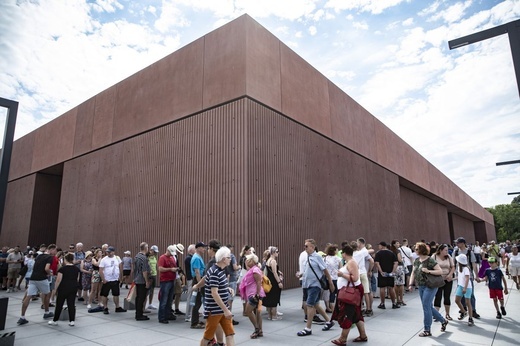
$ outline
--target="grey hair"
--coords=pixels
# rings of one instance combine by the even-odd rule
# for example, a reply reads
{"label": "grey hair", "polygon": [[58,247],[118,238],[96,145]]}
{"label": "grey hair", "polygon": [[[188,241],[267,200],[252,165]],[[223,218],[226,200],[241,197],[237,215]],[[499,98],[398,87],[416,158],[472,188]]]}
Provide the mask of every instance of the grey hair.
{"label": "grey hair", "polygon": [[216,261],[218,262],[222,261],[225,257],[229,257],[231,253],[230,249],[224,246],[223,246],[216,252],[215,257]]}
{"label": "grey hair", "polygon": [[187,252],[190,253],[194,251],[195,251],[195,244],[190,244],[188,247]]}
{"label": "grey hair", "polygon": [[258,263],[258,256],[257,256],[254,254],[250,254],[245,256],[246,261],[253,260],[255,264]]}

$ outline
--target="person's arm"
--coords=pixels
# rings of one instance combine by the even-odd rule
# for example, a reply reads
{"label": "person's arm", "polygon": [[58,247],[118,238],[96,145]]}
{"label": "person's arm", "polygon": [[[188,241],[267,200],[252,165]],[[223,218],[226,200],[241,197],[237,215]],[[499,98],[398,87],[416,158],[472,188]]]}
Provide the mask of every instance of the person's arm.
{"label": "person's arm", "polygon": [[[450,264],[450,269],[448,274],[445,280],[449,282],[453,280],[453,276],[455,269],[455,267],[451,257],[449,256],[448,255],[448,260]],[[477,276],[476,276],[477,278],[479,277]]]}
{"label": "person's arm", "polygon": [[380,265],[379,262],[375,262],[375,265],[377,270],[379,274],[383,275],[383,273]]}
{"label": "person's arm", "polygon": [[411,273],[410,275],[409,286],[409,290],[412,290],[414,284],[415,276],[415,266],[411,267],[413,268]]}
{"label": "person's arm", "polygon": [[397,269],[398,263],[398,261],[394,261],[393,265],[392,272],[393,273],[395,274]]}
{"label": "person's arm", "polygon": [[227,319],[231,319],[233,315],[232,313],[224,303],[218,293],[218,287],[211,287],[211,294],[214,300],[224,313],[224,315]]}
{"label": "person's arm", "polygon": [[359,267],[357,266],[355,261],[349,261],[349,263],[347,265],[347,269],[351,275],[348,277],[349,281],[356,282],[358,279],[359,281]]}
{"label": "person's arm", "polygon": [[373,270],[375,263],[372,257],[370,255],[368,256],[369,260],[369,268],[367,270],[367,276],[370,277],[373,275]]}
{"label": "person's arm", "polygon": [[90,274],[90,271],[85,270],[84,267],[84,261],[81,261],[80,268],[80,272],[88,274]]}
{"label": "person's arm", "polygon": [[119,277],[118,281],[121,282],[122,282],[123,266],[122,261],[120,261],[119,266]]}
{"label": "person's arm", "polygon": [[333,291],[334,293],[335,287],[332,281],[332,278],[330,274],[327,269],[324,269],[324,273],[328,280],[329,284],[329,289],[332,293]]}
{"label": "person's arm", "polygon": [[57,290],[62,280],[63,274],[60,272],[57,273],[57,278],[55,284],[55,289]]}
{"label": "person's arm", "polygon": [[193,289],[198,289],[205,286],[205,277],[202,277],[194,286],[193,284]]}
{"label": "person's arm", "polygon": [[201,275],[200,270],[199,268],[195,268],[194,270],[196,278],[197,278],[197,282],[200,282],[202,279]]}
{"label": "person's arm", "polygon": [[99,272],[101,279],[102,283],[105,284],[106,282],[104,274],[104,267],[99,267]]}
{"label": "person's arm", "polygon": [[469,283],[470,275],[468,274],[464,276],[466,277],[464,288],[463,286],[463,293],[466,293],[468,284]]}
{"label": "person's arm", "polygon": [[258,297],[260,296],[260,292],[262,283],[262,276],[260,273],[256,272],[254,272],[253,275],[254,281],[255,279],[256,287],[256,296]]}
{"label": "person's arm", "polygon": [[280,288],[283,288],[283,284],[278,274],[277,269],[277,264],[276,260],[272,259],[270,262],[270,267],[275,279],[277,283]]}
{"label": "person's arm", "polygon": [[45,267],[45,273],[46,271],[47,275],[51,275],[51,271],[50,268],[51,264],[49,263],[47,263]]}

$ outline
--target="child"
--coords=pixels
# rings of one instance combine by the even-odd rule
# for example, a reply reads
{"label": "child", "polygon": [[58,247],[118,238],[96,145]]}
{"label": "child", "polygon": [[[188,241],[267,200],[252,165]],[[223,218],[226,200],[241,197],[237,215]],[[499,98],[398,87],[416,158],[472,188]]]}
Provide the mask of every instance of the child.
{"label": "child", "polygon": [[[458,285],[456,291],[456,297],[455,301],[459,308],[461,312],[458,320],[462,320],[468,313],[469,317],[468,322],[468,326],[474,326],[473,315],[473,311],[471,303],[472,288],[468,288],[468,284],[470,280],[470,271],[467,266],[468,262],[466,254],[459,254],[456,258],[459,265],[458,281]],[[466,313],[464,308],[460,301],[464,296],[467,308],[467,313]]]}
{"label": "child", "polygon": [[[489,290],[490,298],[492,298],[497,312],[496,318],[500,319],[507,314],[504,305],[503,293],[508,294],[507,284],[506,279],[502,271],[498,267],[498,263],[496,257],[490,257],[488,261],[491,267],[486,270],[484,280],[489,283]],[[500,311],[498,305],[497,300],[500,300]],[[481,279],[477,279],[477,282],[483,281]]]}

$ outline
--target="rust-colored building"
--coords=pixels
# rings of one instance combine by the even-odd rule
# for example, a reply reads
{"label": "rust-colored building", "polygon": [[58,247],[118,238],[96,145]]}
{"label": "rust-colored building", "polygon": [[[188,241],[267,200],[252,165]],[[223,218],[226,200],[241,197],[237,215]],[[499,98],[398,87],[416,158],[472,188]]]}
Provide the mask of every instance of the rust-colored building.
{"label": "rust-colored building", "polygon": [[236,244],[236,253],[246,242],[261,250],[272,244],[280,247],[280,265],[287,274],[296,270],[298,256],[306,238],[314,238],[321,244],[364,236],[370,242],[407,238],[412,241],[423,239],[448,242],[461,235],[470,241],[495,239],[493,219],[489,213],[406,143],[341,90],[254,20],[245,15],[197,40],[88,100],[14,143],[4,220],[0,237],[0,244],[21,245],[55,242],[61,246],[80,241],[88,247],[105,243],[114,244],[121,253],[126,248],[135,252],[140,241],[158,244],[162,252],[170,242],[188,244],[213,238]]}

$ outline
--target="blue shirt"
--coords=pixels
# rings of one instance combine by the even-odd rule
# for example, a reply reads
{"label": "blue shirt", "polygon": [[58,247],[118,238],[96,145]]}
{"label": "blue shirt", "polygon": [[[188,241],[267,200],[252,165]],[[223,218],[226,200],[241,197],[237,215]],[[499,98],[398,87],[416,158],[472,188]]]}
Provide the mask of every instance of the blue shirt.
{"label": "blue shirt", "polygon": [[502,271],[497,267],[496,269],[492,269],[490,268],[486,269],[486,270],[485,274],[488,280],[488,285],[489,289],[494,289],[503,290],[502,281],[503,275],[504,275]]}
{"label": "blue shirt", "polygon": [[[302,288],[317,287],[321,287],[319,279],[323,274],[326,267],[325,263],[322,257],[316,252],[315,252],[308,256],[308,260],[305,261],[303,273],[302,284]],[[309,265],[309,261],[314,270],[314,273]]]}
{"label": "blue shirt", "polygon": [[199,269],[199,273],[202,278],[203,275],[205,270],[205,266],[204,262],[202,258],[199,254],[195,253],[192,258],[191,261],[191,273],[194,280],[196,277],[195,269]]}

